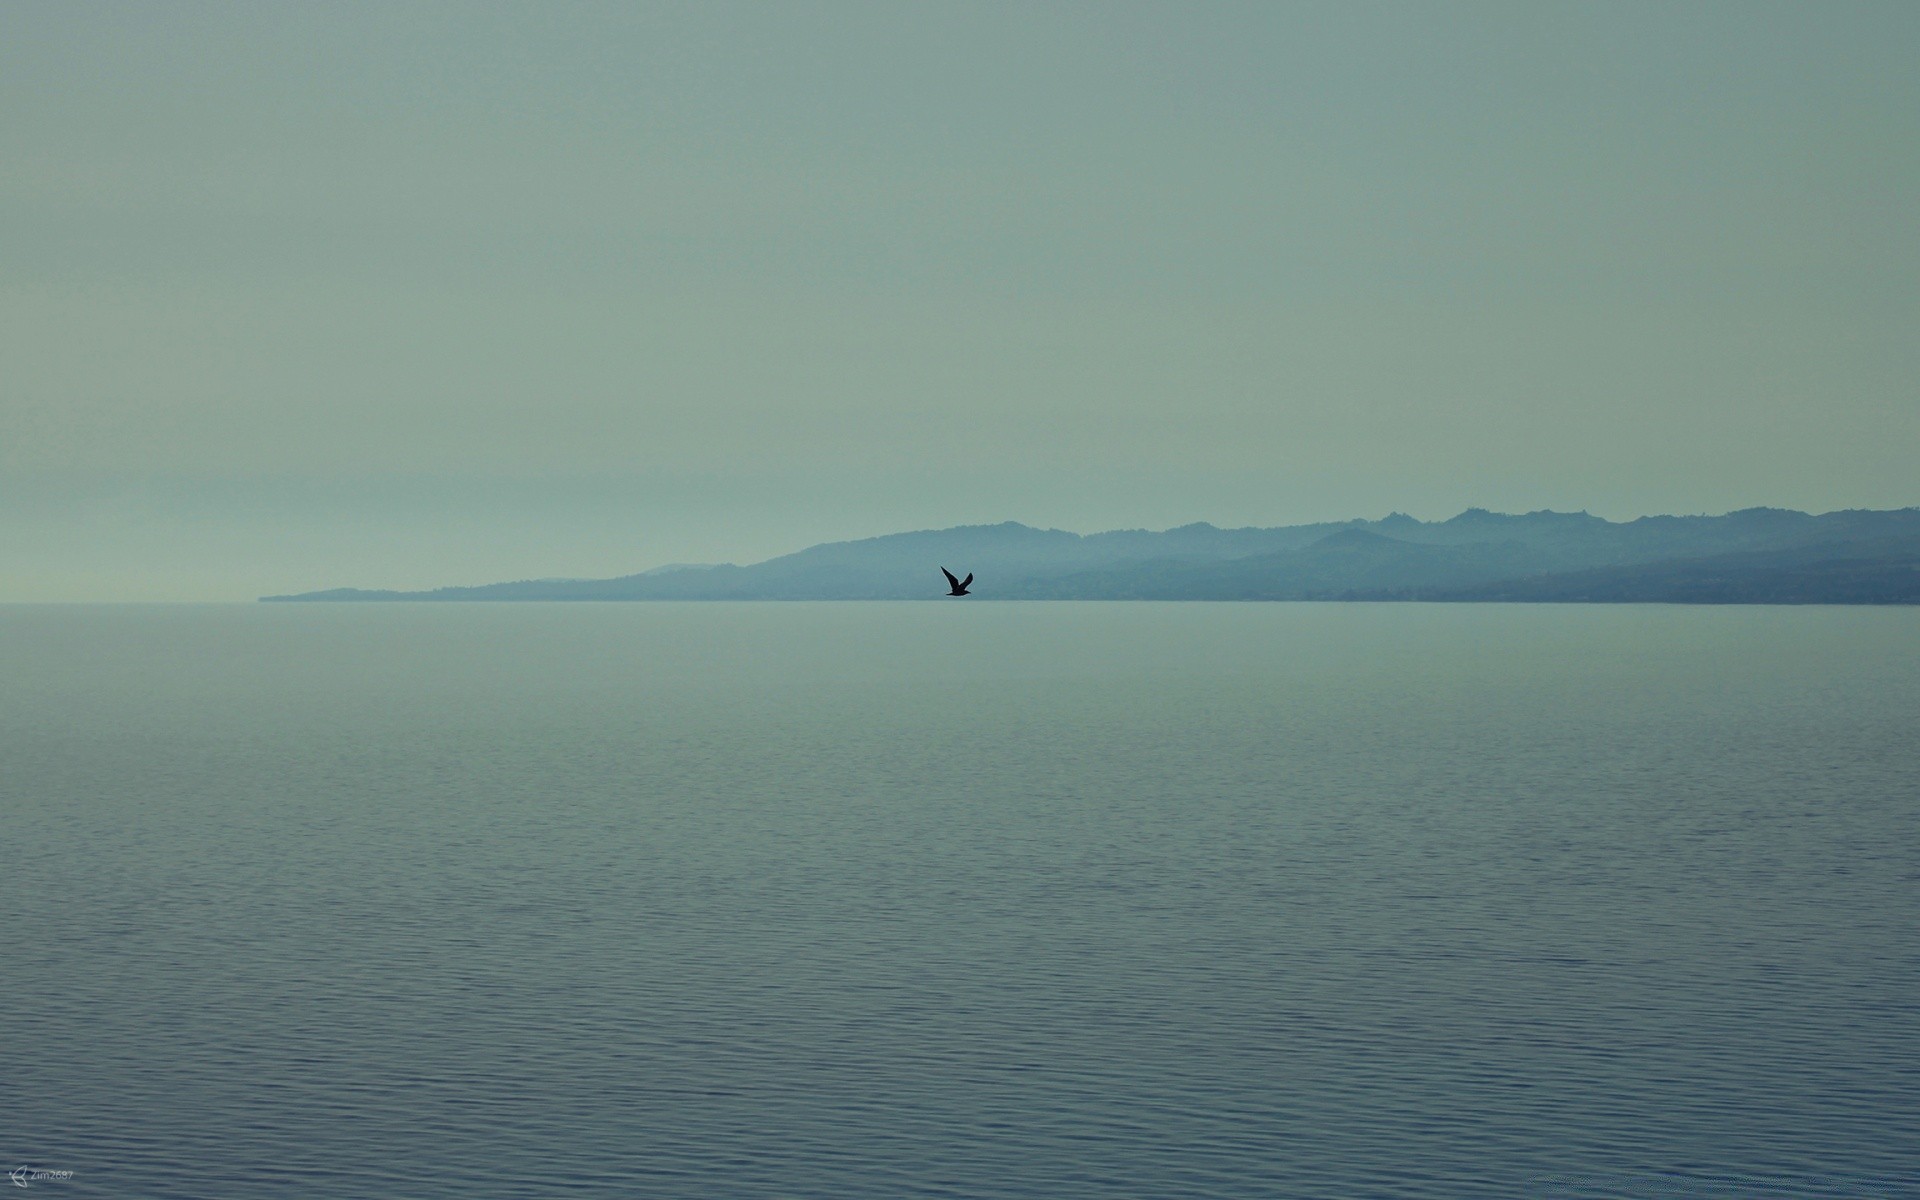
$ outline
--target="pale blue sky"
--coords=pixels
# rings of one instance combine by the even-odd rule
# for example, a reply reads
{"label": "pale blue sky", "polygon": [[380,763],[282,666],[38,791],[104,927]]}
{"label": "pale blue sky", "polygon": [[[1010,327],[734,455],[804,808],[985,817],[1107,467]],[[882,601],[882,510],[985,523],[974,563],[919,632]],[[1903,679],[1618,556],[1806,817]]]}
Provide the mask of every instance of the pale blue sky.
{"label": "pale blue sky", "polygon": [[5,3],[0,33],[0,599],[230,599],[330,585],[421,586],[534,576],[619,574],[672,561],[753,560],[822,540],[1006,518],[1075,529],[1260,524],[1481,507],[1588,509],[1609,517],[1775,504],[1819,510],[1920,504],[1920,71],[1920,4],[505,4]]}

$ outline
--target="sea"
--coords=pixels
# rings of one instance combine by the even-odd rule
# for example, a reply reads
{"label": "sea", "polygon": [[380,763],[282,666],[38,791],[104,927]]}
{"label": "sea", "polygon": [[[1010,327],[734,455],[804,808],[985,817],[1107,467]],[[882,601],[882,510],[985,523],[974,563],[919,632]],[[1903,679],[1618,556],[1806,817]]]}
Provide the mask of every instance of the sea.
{"label": "sea", "polygon": [[912,603],[334,604],[0,606],[0,1169],[49,1200],[109,1197],[1185,1198],[1190,1197],[1920,1197],[1920,608],[996,602],[979,598]]}

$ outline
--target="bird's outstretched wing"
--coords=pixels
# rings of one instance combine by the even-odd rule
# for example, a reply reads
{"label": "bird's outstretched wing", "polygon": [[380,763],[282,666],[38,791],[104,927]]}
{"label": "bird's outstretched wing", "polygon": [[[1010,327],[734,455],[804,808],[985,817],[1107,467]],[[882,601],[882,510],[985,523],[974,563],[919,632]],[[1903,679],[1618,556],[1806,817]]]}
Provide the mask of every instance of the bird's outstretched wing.
{"label": "bird's outstretched wing", "polygon": [[958,586],[963,589],[969,587],[973,581],[974,575],[970,572],[967,576]]}
{"label": "bird's outstretched wing", "polygon": [[[949,571],[945,568],[941,567],[942,574],[946,577],[951,587],[957,588],[963,586],[957,578]],[[969,580],[971,579],[971,575],[969,575]]]}

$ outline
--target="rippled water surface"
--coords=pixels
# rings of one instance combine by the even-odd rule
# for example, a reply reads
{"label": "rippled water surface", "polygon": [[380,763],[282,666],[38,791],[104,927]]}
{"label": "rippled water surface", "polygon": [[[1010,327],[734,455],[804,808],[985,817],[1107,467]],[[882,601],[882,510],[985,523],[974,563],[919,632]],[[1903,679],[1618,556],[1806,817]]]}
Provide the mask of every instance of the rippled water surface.
{"label": "rippled water surface", "polygon": [[53,1197],[1092,1197],[1915,1196],[1920,1182],[1920,610],[1497,606],[1002,604],[0,607],[0,1052],[0,1156],[73,1176],[30,1184]]}

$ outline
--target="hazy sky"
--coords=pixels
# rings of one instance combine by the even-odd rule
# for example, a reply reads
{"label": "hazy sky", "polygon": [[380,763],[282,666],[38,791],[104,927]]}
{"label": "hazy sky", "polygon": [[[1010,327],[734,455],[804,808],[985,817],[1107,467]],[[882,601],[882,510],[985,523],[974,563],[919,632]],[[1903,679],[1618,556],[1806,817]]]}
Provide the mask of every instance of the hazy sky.
{"label": "hazy sky", "polygon": [[619,574],[673,561],[750,561],[825,540],[1008,518],[1083,531],[1207,520],[1224,525],[1552,506],[1620,517],[1774,504],[1818,510],[1920,504],[1920,3],[1654,4],[795,3],[105,4],[0,0],[0,599],[230,599],[330,585],[401,586]]}

